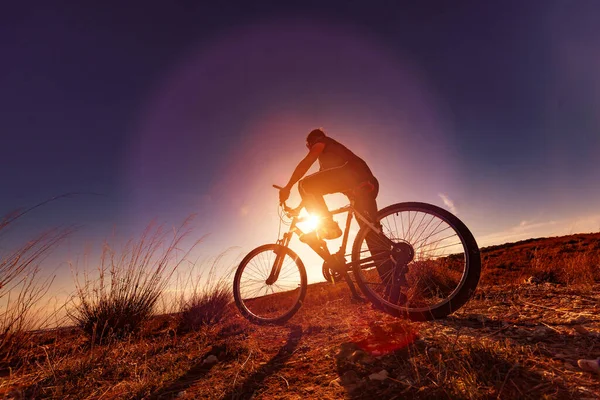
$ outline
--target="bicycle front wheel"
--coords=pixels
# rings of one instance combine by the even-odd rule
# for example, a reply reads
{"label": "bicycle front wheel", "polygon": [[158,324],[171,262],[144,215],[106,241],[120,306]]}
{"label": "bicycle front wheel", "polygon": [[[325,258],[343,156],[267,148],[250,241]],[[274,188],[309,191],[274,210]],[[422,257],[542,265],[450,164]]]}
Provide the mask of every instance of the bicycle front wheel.
{"label": "bicycle front wheel", "polygon": [[291,318],[299,309],[305,297],[307,288],[307,280],[305,268],[300,258],[289,248],[276,244],[267,244],[253,250],[241,261],[234,278],[234,288],[233,292],[236,305],[244,317],[256,324],[276,324],[284,322]]}
{"label": "bicycle front wheel", "polygon": [[386,241],[367,227],[361,228],[356,237],[352,251],[353,269],[356,280],[361,290],[376,306],[393,315],[407,317],[412,320],[421,321],[443,318],[455,311],[468,301],[476,289],[480,276],[481,264],[479,248],[473,236],[466,226],[455,216],[442,208],[424,203],[410,202],[391,205],[378,212],[377,221],[382,229],[382,234],[394,244]]}

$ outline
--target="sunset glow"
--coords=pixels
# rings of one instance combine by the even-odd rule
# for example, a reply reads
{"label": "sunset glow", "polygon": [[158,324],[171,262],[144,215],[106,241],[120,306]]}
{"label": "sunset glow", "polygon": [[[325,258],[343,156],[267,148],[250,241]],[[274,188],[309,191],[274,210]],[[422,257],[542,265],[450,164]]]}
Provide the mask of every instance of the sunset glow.
{"label": "sunset glow", "polygon": [[[7,77],[3,85],[5,148],[27,149],[28,158],[9,150],[2,156],[7,168],[0,168],[5,188],[0,202],[4,213],[65,193],[79,193],[36,210],[35,218],[19,226],[3,245],[20,244],[44,229],[71,224],[85,228],[47,260],[58,270],[57,286],[69,291],[72,284],[66,261],[82,259],[87,246],[98,246],[115,232],[124,239],[137,234],[152,220],[175,226],[190,214],[196,214],[193,237],[206,236],[196,257],[209,257],[234,247],[241,255],[261,244],[275,241],[278,230],[277,193],[270,185],[286,183],[296,164],[306,155],[305,136],[313,127],[320,127],[366,160],[380,184],[379,208],[402,201],[421,201],[444,207],[462,218],[483,246],[527,238],[598,230],[599,185],[600,165],[595,160],[600,148],[598,108],[600,80],[596,39],[600,35],[592,13],[547,6],[541,19],[524,16],[516,27],[509,18],[500,23],[482,4],[481,15],[472,20],[473,28],[486,30],[486,47],[469,40],[454,21],[462,11],[453,9],[435,16],[437,22],[427,29],[406,13],[391,25],[362,23],[363,8],[354,17],[317,13],[296,17],[282,11],[204,31],[179,32],[179,23],[159,49],[152,45],[157,30],[153,24],[140,23],[140,43],[122,39],[131,35],[127,24],[109,29],[110,23],[90,24],[90,36],[99,38],[97,47],[78,43],[78,27],[62,22],[79,20],[68,13],[93,14],[93,10],[66,10],[56,13],[25,14],[16,34],[32,46],[7,46],[2,76]],[[302,243],[294,248],[307,263],[310,280],[320,280],[321,261]],[[348,204],[344,195],[325,196],[330,208]],[[48,46],[42,44],[50,36],[58,54],[49,65]],[[84,74],[92,64],[100,74],[95,80]],[[59,62],[77,53],[80,64]],[[289,203],[299,204],[297,189],[293,188]],[[487,19],[499,26],[487,32]],[[498,71],[498,65],[508,59],[514,61]],[[314,219],[305,229],[315,229]],[[63,151],[74,156],[55,156]]]}

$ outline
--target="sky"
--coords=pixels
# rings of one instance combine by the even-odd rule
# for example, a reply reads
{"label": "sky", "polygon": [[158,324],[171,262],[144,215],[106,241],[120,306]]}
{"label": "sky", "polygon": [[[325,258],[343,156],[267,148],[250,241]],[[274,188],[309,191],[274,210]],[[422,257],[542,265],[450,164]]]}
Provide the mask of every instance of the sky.
{"label": "sky", "polygon": [[[212,257],[229,249],[232,260],[261,244],[276,241],[278,231],[277,194],[271,184],[285,184],[298,161],[306,154],[305,136],[313,128],[320,127],[365,159],[380,182],[379,206],[405,201],[429,202],[451,210],[469,226],[481,247],[540,236],[600,231],[600,162],[600,24],[600,2],[533,1],[438,1],[402,2],[398,1],[206,2],[98,2],[94,5],[53,2],[14,3],[4,8],[0,20],[0,215],[67,193],[78,193],[34,209],[0,237],[0,250],[5,251],[52,227],[77,225],[78,230],[46,261],[49,270],[58,271],[57,286],[66,288],[71,278],[67,265],[109,236],[134,237],[151,221],[175,226],[194,213],[193,237],[207,236],[197,250],[202,257]],[[310,279],[319,279],[320,263],[297,241],[291,245],[306,261]],[[343,197],[329,196],[331,206],[344,204]],[[295,190],[290,203],[300,201]]]}

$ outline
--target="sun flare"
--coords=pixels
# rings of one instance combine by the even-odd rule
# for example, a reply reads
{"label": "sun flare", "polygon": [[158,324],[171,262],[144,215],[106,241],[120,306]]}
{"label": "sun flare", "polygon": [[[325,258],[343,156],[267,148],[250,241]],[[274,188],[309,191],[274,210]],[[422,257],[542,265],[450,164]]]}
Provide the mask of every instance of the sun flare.
{"label": "sun flare", "polygon": [[300,228],[301,229],[305,232],[310,232],[315,230],[319,225],[320,221],[320,217],[316,215],[305,215],[302,222],[298,224]]}

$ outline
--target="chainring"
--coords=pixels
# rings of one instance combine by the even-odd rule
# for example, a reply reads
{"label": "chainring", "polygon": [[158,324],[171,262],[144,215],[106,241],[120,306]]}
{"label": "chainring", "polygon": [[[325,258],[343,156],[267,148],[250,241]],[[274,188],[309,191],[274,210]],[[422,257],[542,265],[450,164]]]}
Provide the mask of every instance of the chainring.
{"label": "chainring", "polygon": [[[333,268],[331,268],[331,263],[325,261],[323,264],[322,268],[322,272],[325,279],[330,283],[334,283],[341,280],[343,276],[342,277],[342,273],[337,270]],[[345,263],[345,257],[343,260],[342,264]],[[339,258],[339,255],[335,255],[336,258]]]}

